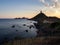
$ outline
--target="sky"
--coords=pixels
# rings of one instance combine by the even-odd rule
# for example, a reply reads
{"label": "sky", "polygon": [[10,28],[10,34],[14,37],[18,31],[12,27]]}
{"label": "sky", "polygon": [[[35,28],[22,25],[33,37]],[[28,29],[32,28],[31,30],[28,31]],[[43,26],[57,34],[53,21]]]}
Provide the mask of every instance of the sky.
{"label": "sky", "polygon": [[55,16],[60,18],[60,7],[59,3],[60,5],[60,0],[0,0],[0,18],[9,18],[22,17],[32,18],[33,17],[39,13],[40,13],[41,9],[43,12],[44,13],[48,16]]}

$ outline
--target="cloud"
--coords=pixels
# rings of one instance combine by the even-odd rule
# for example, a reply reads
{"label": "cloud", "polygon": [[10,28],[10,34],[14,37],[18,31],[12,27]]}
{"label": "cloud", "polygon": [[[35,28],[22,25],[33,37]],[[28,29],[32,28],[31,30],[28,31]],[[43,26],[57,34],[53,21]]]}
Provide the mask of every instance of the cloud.
{"label": "cloud", "polygon": [[55,8],[60,8],[60,4],[59,0],[50,0],[53,2],[52,7]]}
{"label": "cloud", "polygon": [[58,0],[52,0],[50,1],[57,2],[58,2]]}
{"label": "cloud", "polygon": [[[42,0],[41,1],[44,4],[45,7],[44,7],[44,9],[41,10],[44,12],[48,15],[50,14],[52,16],[53,13],[54,15],[58,14],[58,15],[60,14],[60,3],[59,0],[44,0],[44,1]],[[48,1],[46,2],[46,1]],[[51,1],[51,2],[50,2]],[[48,3],[47,3],[48,2]],[[47,13],[48,13],[48,14]]]}
{"label": "cloud", "polygon": [[45,3],[45,0],[39,0],[44,3]]}
{"label": "cloud", "polygon": [[[44,4],[44,6],[51,8],[60,8],[60,4],[59,0],[38,0]],[[51,1],[51,3],[48,2],[48,3],[45,1]]]}
{"label": "cloud", "polygon": [[38,0],[41,2],[47,7],[49,6],[49,4],[45,2],[47,1],[45,0]]}

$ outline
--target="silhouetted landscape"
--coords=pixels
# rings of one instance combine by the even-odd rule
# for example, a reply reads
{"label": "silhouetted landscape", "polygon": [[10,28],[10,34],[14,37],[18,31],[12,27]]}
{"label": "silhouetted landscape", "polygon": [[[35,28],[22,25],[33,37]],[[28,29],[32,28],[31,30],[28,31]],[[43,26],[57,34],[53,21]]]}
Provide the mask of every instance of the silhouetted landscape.
{"label": "silhouetted landscape", "polygon": [[0,45],[60,45],[60,0],[0,0]]}
{"label": "silhouetted landscape", "polygon": [[[28,25],[29,29],[34,28],[34,26],[36,27],[37,31],[36,30],[37,34],[36,37],[24,38],[19,37],[15,37],[13,40],[9,41],[6,40],[6,38],[4,42],[3,40],[3,45],[60,45],[60,18],[54,17],[50,17],[46,16],[42,11],[34,17],[30,19],[26,18],[15,18],[14,20],[18,19],[16,20],[25,19],[35,21],[38,23],[33,23],[34,25],[35,26],[31,25],[30,28]],[[30,31],[26,30],[24,30],[28,33]],[[15,25],[13,25],[12,28],[15,28]],[[26,26],[26,24],[23,24],[23,26]],[[19,31],[17,30],[16,30],[17,32]]]}

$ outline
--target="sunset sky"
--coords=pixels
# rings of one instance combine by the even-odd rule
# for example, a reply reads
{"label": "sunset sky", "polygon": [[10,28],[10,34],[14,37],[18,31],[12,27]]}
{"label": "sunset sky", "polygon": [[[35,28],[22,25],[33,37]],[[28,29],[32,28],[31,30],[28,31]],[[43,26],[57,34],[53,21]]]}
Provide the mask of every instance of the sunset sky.
{"label": "sunset sky", "polygon": [[0,0],[0,18],[9,18],[22,17],[26,17],[31,18],[35,16],[37,14],[42,10],[47,16],[55,16],[60,18],[60,0]]}

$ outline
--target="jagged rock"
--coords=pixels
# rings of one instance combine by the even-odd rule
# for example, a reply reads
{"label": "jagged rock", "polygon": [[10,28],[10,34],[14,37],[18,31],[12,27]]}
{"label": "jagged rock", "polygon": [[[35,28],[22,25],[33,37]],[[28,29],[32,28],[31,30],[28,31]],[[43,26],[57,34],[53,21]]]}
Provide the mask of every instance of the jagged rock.
{"label": "jagged rock", "polygon": [[15,28],[15,25],[12,25],[12,28]]}
{"label": "jagged rock", "polygon": [[27,32],[28,32],[28,30],[24,30]]}
{"label": "jagged rock", "polygon": [[18,31],[17,29],[16,31]]}
{"label": "jagged rock", "polygon": [[35,26],[31,25],[29,26],[30,30],[33,26],[34,29],[34,27]]}
{"label": "jagged rock", "polygon": [[26,26],[26,24],[23,24],[23,26]]}

